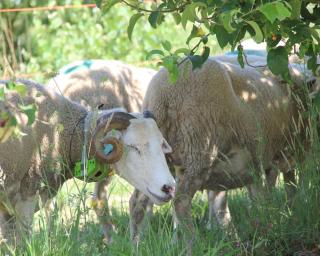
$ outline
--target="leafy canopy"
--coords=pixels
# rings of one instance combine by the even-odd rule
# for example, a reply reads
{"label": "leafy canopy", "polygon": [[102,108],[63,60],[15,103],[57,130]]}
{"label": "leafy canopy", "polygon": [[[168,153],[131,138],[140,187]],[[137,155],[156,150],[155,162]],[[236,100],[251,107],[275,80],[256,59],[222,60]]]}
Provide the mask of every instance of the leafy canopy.
{"label": "leafy canopy", "polygon": [[[185,39],[188,47],[173,50],[169,41],[162,42],[163,50],[157,49],[150,52],[147,57],[157,54],[161,56],[162,64],[170,71],[170,78],[173,83],[178,77],[178,65],[186,59],[190,59],[194,68],[200,67],[206,60],[210,53],[210,49],[207,45],[208,41],[215,36],[221,48],[228,46],[233,50],[238,48],[238,58],[240,65],[244,65],[241,41],[249,34],[257,43],[266,42],[268,55],[267,60],[268,66],[273,73],[289,80],[288,57],[293,52],[301,58],[308,57],[308,68],[315,72],[319,66],[316,59],[320,51],[320,39],[319,35],[320,21],[320,6],[319,1],[311,0],[290,0],[286,1],[278,0],[263,1],[249,0],[162,0],[151,3],[144,3],[138,0],[97,0],[96,2],[103,12],[108,12],[115,4],[123,4],[131,7],[135,12],[130,19],[127,32],[130,39],[132,38],[132,32],[136,23],[140,19],[146,19],[152,27],[156,28],[166,21],[167,15],[172,15],[177,25],[188,31],[189,36]],[[195,38],[199,41],[195,45],[191,45],[191,40]],[[284,42],[284,46],[279,46],[280,41]]]}

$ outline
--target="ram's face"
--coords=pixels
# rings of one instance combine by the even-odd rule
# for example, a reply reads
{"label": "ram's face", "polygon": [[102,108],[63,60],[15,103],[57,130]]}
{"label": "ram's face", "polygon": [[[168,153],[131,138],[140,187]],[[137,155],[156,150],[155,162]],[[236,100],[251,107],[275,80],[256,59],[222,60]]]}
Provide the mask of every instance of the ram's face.
{"label": "ram's face", "polygon": [[[155,204],[162,204],[172,199],[174,195],[175,187],[175,181],[169,170],[164,154],[171,152],[171,148],[163,137],[155,121],[151,118],[139,117],[137,118],[129,114],[116,114],[108,121],[106,116],[98,124],[97,131],[93,138],[96,156],[103,162],[112,164],[117,173],[132,185],[151,199]],[[112,145],[112,151],[106,155],[104,150],[108,144]]]}
{"label": "ram's face", "polygon": [[122,158],[115,164],[119,170],[119,174],[135,187],[149,197],[155,204],[161,204],[168,201],[173,197],[175,188],[175,182],[173,177],[170,172],[164,155],[171,152],[171,148],[163,137],[154,120],[149,118],[143,118],[141,119],[134,119],[130,120],[130,124],[127,129],[122,132],[122,139],[124,146],[124,150]]}

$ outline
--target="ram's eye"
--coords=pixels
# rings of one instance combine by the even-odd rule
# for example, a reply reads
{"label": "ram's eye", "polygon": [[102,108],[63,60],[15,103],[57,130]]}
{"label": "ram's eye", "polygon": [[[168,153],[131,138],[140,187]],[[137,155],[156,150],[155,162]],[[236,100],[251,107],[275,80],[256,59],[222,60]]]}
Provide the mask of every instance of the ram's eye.
{"label": "ram's eye", "polygon": [[141,153],[138,147],[134,145],[130,144],[126,146],[130,149],[133,149],[135,151],[140,155]]}

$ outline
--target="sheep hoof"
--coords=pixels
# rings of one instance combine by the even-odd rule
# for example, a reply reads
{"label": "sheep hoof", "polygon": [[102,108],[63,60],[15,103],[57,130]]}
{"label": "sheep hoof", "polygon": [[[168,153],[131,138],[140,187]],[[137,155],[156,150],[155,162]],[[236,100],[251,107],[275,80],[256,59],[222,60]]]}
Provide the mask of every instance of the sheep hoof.
{"label": "sheep hoof", "polygon": [[208,221],[206,225],[206,229],[210,231],[213,229],[213,225],[212,225],[211,221]]}
{"label": "sheep hoof", "polygon": [[132,243],[134,246],[134,247],[138,248],[140,241],[140,236],[139,235],[135,235],[132,239]]}
{"label": "sheep hoof", "polygon": [[110,245],[113,241],[111,237],[104,237],[103,240],[102,240],[105,245]]}

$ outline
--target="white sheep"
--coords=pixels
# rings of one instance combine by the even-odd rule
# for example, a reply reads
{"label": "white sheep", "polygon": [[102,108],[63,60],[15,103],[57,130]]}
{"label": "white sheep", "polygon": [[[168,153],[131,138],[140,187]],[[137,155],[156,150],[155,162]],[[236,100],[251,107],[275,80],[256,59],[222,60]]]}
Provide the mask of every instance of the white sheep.
{"label": "white sheep", "polygon": [[[266,184],[269,188],[275,185],[278,174],[278,169],[282,170],[284,174],[285,187],[290,201],[293,197],[295,192],[295,176],[293,171],[294,167],[291,155],[277,155],[272,162],[272,168],[265,169]],[[219,191],[208,191],[209,213],[209,219],[207,227],[210,228],[213,220],[217,220],[218,223],[223,226],[228,226],[231,220],[231,217],[227,201],[227,192],[223,190]],[[138,229],[144,215],[145,209],[151,202],[147,203],[147,197],[135,190],[130,200],[130,208],[131,236],[134,241],[138,241],[139,238],[138,233]],[[304,88],[305,84],[307,84],[310,91],[319,91],[319,82],[313,75],[304,65],[296,63],[290,63],[289,69],[293,82],[295,88]],[[266,66],[266,58],[258,55],[248,54],[247,57],[252,65],[257,66],[256,71],[260,72],[266,76],[272,76],[278,82],[283,82],[280,77],[276,77],[270,72]],[[236,65],[238,65],[237,57],[230,55],[215,56],[214,59],[224,63],[230,63]],[[257,188],[253,185],[247,185],[250,197],[254,199],[257,195]],[[244,97],[249,96],[244,93]],[[181,174],[181,170],[177,172]],[[142,201],[140,203],[136,201]]]}
{"label": "white sheep", "polygon": [[[178,221],[191,232],[193,228],[191,217],[191,201],[196,191],[206,189],[217,191],[241,187],[253,183],[255,176],[259,185],[262,173],[271,168],[274,160],[294,138],[292,131],[299,116],[300,105],[296,102],[296,96],[291,88],[277,79],[249,67],[242,69],[239,66],[209,58],[201,69],[192,70],[189,62],[184,63],[180,68],[182,74],[174,85],[169,85],[167,72],[164,68],[158,72],[151,81],[144,100],[144,109],[152,111],[162,132],[174,150],[171,155],[174,164],[182,166],[184,173],[178,183],[174,205]],[[189,68],[189,72],[182,71]]]}
{"label": "white sheep", "polygon": [[[71,63],[59,70],[58,75],[50,80],[47,86],[53,89],[58,93],[71,100],[77,102],[90,109],[102,109],[123,108],[130,112],[141,112],[142,102],[148,85],[152,77],[157,72],[151,69],[137,67],[120,61],[110,60],[85,60]],[[113,227],[110,221],[108,202],[107,186],[111,179],[107,177],[105,180],[95,184],[93,199],[93,205],[102,227],[105,243],[110,243]]]}
{"label": "white sheep", "polygon": [[[17,81],[26,85],[26,96],[20,97],[16,92],[7,91],[5,102],[0,102],[0,110],[5,109],[5,105],[14,106],[21,104],[35,104],[37,111],[34,122],[31,127],[27,125],[27,117],[21,113],[17,113],[17,119],[24,134],[20,139],[12,137],[5,142],[0,144],[0,221],[0,234],[5,239],[11,233],[7,224],[9,218],[14,217],[16,229],[22,230],[30,225],[39,195],[43,202],[54,195],[65,180],[73,176],[76,163],[80,165],[82,158],[88,154],[89,158],[96,159],[97,163],[94,174],[100,175],[100,172],[113,170],[135,187],[147,195],[157,204],[162,204],[172,199],[175,183],[166,163],[164,154],[172,150],[161,134],[154,120],[145,117],[141,114],[133,114],[122,112],[103,111],[98,113],[98,117],[94,112],[89,112],[82,106],[65,98],[51,90],[45,87],[30,81]],[[0,81],[0,87],[4,87],[7,81]],[[111,150],[106,151],[111,145]]]}

